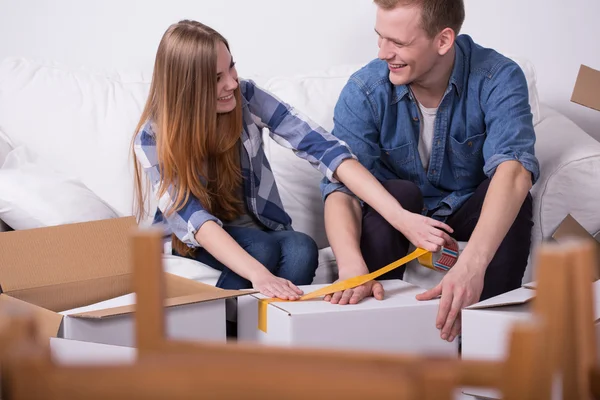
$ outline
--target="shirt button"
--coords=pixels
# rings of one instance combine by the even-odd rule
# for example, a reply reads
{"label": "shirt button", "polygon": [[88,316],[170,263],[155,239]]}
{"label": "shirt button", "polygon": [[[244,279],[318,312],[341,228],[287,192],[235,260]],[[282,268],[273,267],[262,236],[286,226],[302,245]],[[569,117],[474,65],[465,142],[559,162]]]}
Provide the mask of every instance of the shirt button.
{"label": "shirt button", "polygon": [[470,140],[468,143],[469,148],[470,147],[472,147],[472,143]]}
{"label": "shirt button", "polygon": [[436,174],[436,170],[435,169],[431,171],[433,172],[431,173]]}
{"label": "shirt button", "polygon": [[440,144],[440,140],[437,140],[436,144],[439,146]]}
{"label": "shirt button", "polygon": [[413,121],[418,122],[419,120],[419,118],[417,117],[413,117]]}

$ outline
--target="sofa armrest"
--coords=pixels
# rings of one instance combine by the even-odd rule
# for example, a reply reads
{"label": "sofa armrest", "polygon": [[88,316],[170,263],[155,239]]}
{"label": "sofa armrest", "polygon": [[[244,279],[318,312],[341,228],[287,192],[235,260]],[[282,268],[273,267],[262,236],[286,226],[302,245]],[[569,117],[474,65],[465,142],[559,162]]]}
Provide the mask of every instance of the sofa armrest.
{"label": "sofa armrest", "polygon": [[[534,246],[543,240],[550,238],[566,215],[570,214],[585,227],[593,236],[600,231],[600,213],[597,207],[600,196],[600,143],[593,138],[565,116],[547,106],[542,106],[542,120],[536,127],[536,155],[540,164],[540,178],[532,189],[534,221],[532,240]],[[525,282],[529,278],[526,273]]]}

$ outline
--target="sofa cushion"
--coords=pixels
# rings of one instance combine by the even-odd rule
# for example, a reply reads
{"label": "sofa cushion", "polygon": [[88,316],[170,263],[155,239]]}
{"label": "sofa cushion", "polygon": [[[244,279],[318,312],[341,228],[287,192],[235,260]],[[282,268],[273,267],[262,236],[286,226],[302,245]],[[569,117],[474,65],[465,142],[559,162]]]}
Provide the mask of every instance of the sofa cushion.
{"label": "sofa cushion", "polygon": [[49,166],[42,162],[24,147],[18,147],[9,153],[3,166],[0,170],[0,218],[15,230],[22,229],[30,229],[48,226],[113,218],[118,217],[117,213],[83,184],[77,180],[55,171]]}
{"label": "sofa cushion", "polygon": [[15,146],[25,146],[48,160],[57,171],[71,174],[123,215],[131,215],[133,194],[132,167],[129,150],[132,137],[147,95],[150,80],[139,72],[134,74],[96,72],[80,69],[75,70],[51,62],[43,63],[20,59],[6,59],[0,65],[0,126]]}

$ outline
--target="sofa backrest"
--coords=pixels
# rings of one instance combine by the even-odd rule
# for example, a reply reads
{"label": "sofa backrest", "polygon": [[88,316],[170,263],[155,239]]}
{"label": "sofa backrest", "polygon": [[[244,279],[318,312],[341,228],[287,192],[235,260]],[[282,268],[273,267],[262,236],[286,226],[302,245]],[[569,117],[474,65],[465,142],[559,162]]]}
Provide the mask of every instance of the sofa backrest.
{"label": "sofa backrest", "polygon": [[[43,158],[56,169],[80,180],[122,215],[132,215],[133,177],[129,148],[130,142],[147,96],[151,76],[138,72],[103,73],[80,69],[73,69],[51,62],[44,63],[12,58],[0,62],[0,128],[15,146],[25,146]],[[328,246],[323,224],[323,208],[319,188],[320,174],[308,164],[271,140],[265,131],[265,151],[271,162],[284,205],[292,217],[294,228],[312,236],[321,248]],[[265,78],[250,76],[257,83],[310,117],[330,132],[333,127],[333,109],[341,90],[349,77],[360,65],[337,66],[311,75]],[[530,85],[530,96],[534,116],[537,121],[539,108],[535,84],[535,71],[528,61],[517,60],[524,69]]]}

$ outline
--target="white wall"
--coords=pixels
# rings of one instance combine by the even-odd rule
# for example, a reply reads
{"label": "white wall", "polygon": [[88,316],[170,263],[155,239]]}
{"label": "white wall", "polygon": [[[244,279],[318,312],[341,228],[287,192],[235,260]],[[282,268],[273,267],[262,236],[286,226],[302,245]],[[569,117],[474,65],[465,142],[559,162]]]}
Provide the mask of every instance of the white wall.
{"label": "white wall", "polygon": [[[168,2],[163,0],[0,0],[0,59],[6,56],[20,56],[54,60],[72,65],[100,68],[150,71],[158,42],[167,25],[181,18],[192,18],[207,23],[223,33],[231,43],[241,73],[263,75],[305,73],[341,63],[364,63],[376,56],[376,38],[373,32],[374,8],[370,0],[172,0]],[[597,43],[600,33],[600,0],[594,0],[479,0],[466,0],[467,18],[464,29],[483,45],[493,47],[503,52],[527,57],[536,65],[541,99],[569,116],[595,137],[600,139],[600,113],[572,104],[569,100],[578,69],[581,62],[600,69],[600,47]]]}

